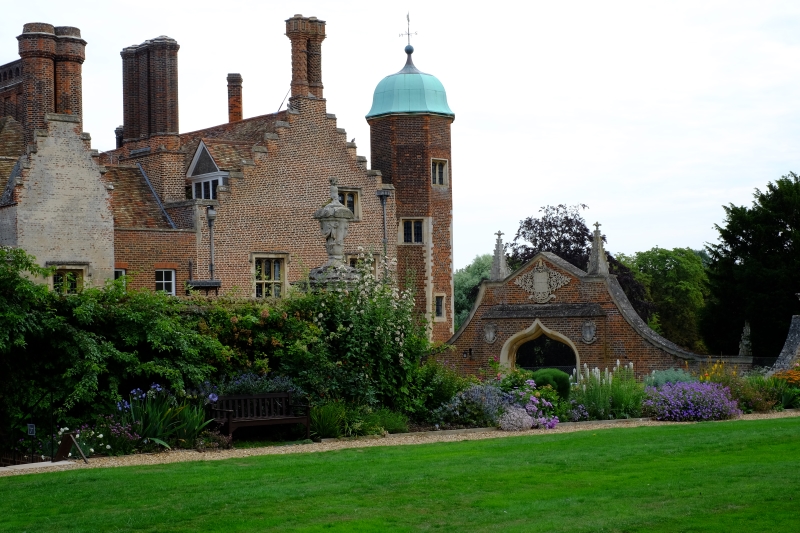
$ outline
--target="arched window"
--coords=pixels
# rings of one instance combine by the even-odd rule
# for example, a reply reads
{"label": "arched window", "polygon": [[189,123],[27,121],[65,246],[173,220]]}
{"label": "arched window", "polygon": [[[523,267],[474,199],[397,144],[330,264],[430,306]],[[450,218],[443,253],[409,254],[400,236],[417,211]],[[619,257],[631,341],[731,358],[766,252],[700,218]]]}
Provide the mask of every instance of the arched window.
{"label": "arched window", "polygon": [[18,66],[15,71],[15,75],[17,78],[20,74],[20,70]]}

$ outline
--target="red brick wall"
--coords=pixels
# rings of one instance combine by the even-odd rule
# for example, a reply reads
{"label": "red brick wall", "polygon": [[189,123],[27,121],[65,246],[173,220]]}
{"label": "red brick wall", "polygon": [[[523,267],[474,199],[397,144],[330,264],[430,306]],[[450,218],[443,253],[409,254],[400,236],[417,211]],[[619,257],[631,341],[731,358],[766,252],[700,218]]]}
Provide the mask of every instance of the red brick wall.
{"label": "red brick wall", "polygon": [[[617,360],[624,364],[633,362],[635,372],[640,377],[654,370],[685,366],[685,360],[675,356],[645,340],[626,320],[614,302],[603,278],[582,279],[546,260],[545,266],[570,277],[569,283],[555,291],[554,304],[598,304],[606,316],[543,317],[538,319],[543,326],[567,338],[577,347],[579,364],[602,368],[615,366]],[[517,276],[505,282],[490,283],[484,282],[483,297],[475,314],[458,336],[450,341],[456,350],[443,353],[440,358],[454,365],[463,373],[477,373],[480,369],[489,370],[488,362],[494,357],[500,357],[503,346],[512,336],[530,327],[537,318],[489,318],[483,316],[496,305],[534,304],[528,293],[514,283]],[[587,320],[593,320],[597,326],[597,340],[591,344],[583,343],[581,333],[582,324]],[[484,339],[484,326],[489,323],[497,324],[497,339],[489,345]],[[532,262],[519,276],[533,269]],[[509,357],[512,363],[515,354],[511,353]],[[471,349],[472,358],[468,357]]]}
{"label": "red brick wall", "polygon": [[172,230],[120,229],[116,228],[114,234],[115,264],[119,267],[125,266],[129,277],[128,287],[155,290],[155,268],[176,268],[176,295],[185,294],[185,283],[189,278],[189,262],[196,259],[196,236],[194,231]]}
{"label": "red brick wall", "polygon": [[[418,114],[414,115],[394,115],[369,119],[373,168],[381,171],[385,181],[394,184],[397,208],[396,215],[400,224],[404,218],[424,218],[427,232],[425,245],[402,244],[402,227],[398,234],[398,267],[413,275],[418,311],[430,318],[435,310],[435,294],[445,295],[445,321],[433,321],[432,326],[432,339],[439,341],[446,341],[453,334],[452,273],[452,165],[450,128],[453,118]],[[448,160],[448,185],[434,187],[431,182],[431,159]]]}
{"label": "red brick wall", "polygon": [[[268,150],[253,152],[255,165],[243,165],[243,177],[229,179],[229,192],[220,192],[215,229],[215,268],[226,292],[236,287],[240,295],[250,296],[253,291],[251,252],[288,253],[287,273],[290,282],[299,281],[310,269],[323,265],[327,258],[318,222],[312,218],[315,211],[329,200],[329,177],[336,176],[341,188],[359,189],[362,220],[351,223],[349,233],[345,240],[345,254],[357,254],[359,246],[379,253],[382,249],[382,214],[380,202],[376,194],[381,178],[368,176],[362,162],[357,160],[354,149],[347,147],[346,133],[338,130],[336,120],[326,114],[326,101],[299,97],[292,101],[300,112],[285,114],[290,126],[276,129],[278,139],[269,139],[259,144]],[[198,245],[198,270],[204,280],[208,270],[208,227],[203,220],[200,225],[201,241]],[[396,226],[394,199],[390,198],[387,204],[387,221],[390,237]],[[395,239],[389,238],[388,255],[393,258],[396,253]]]}

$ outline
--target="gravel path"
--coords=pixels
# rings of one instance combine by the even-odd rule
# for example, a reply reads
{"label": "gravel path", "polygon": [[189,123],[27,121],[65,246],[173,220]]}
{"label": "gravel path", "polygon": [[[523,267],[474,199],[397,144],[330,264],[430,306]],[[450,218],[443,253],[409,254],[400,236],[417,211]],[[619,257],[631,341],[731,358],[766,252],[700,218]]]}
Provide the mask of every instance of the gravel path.
{"label": "gravel path", "polygon": [[[312,453],[355,448],[425,444],[439,442],[452,442],[562,433],[629,427],[693,424],[697,422],[660,422],[646,419],[602,421],[560,424],[553,430],[534,429],[522,432],[507,432],[492,430],[461,432],[430,432],[415,434],[390,435],[385,438],[369,438],[308,444],[225,450],[201,453],[193,450],[179,450],[150,454],[139,454],[117,457],[102,457],[90,458],[88,465],[79,459],[68,464],[20,470],[0,468],[0,477],[6,476],[79,469],[161,464],[191,461],[205,461],[266,455],[278,455],[300,453]],[[800,417],[800,409],[778,412],[744,415],[737,420],[749,420]]]}

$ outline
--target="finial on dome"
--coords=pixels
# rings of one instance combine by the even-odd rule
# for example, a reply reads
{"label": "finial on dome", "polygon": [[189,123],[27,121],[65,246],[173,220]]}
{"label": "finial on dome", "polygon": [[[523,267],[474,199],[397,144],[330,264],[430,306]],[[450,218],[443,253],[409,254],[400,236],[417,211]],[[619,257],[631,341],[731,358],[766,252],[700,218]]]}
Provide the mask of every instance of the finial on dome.
{"label": "finial on dome", "polygon": [[405,48],[405,53],[406,53],[410,56],[414,51],[414,49],[412,45],[408,44]]}

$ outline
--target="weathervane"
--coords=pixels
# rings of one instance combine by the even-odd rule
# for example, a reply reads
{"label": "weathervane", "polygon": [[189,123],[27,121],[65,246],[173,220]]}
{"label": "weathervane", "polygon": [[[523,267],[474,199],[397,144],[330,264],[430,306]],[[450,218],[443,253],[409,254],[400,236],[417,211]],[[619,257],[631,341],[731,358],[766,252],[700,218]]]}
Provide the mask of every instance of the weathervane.
{"label": "weathervane", "polygon": [[410,32],[410,13],[407,13],[407,32],[399,34],[400,37],[407,36],[408,40],[408,45],[410,45],[410,37],[413,35],[417,35],[417,32]]}

